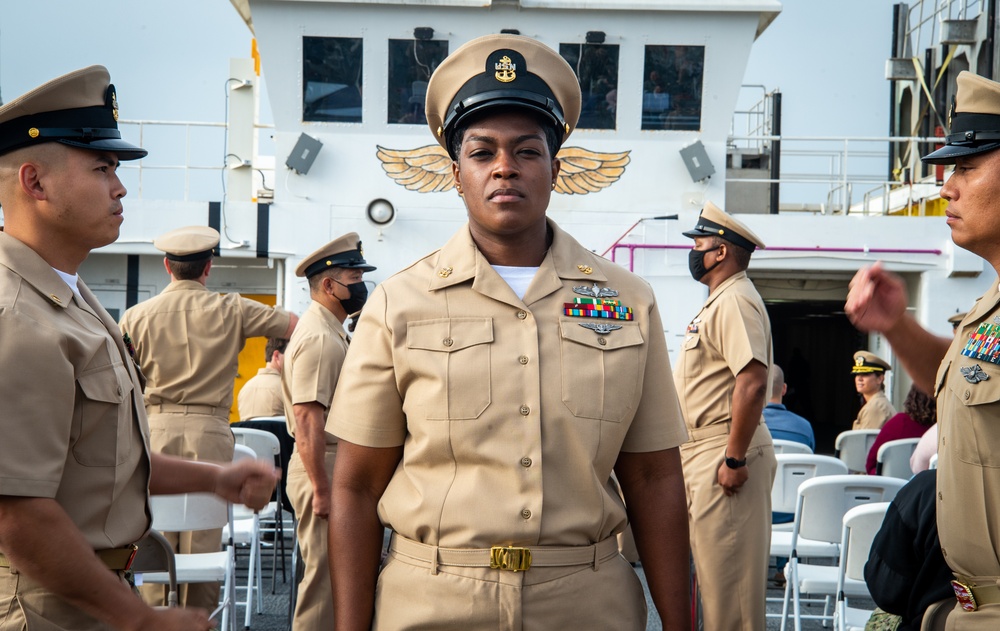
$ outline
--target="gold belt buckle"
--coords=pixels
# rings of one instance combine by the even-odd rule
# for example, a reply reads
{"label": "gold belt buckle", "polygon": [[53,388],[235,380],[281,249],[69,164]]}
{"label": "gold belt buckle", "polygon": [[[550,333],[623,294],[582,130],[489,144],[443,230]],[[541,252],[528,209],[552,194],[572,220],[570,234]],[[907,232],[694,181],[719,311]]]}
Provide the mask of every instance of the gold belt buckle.
{"label": "gold belt buckle", "polygon": [[505,547],[499,546],[492,546],[490,553],[490,568],[514,571],[526,571],[531,567],[532,557],[530,549],[526,548],[509,546]]}
{"label": "gold belt buckle", "polygon": [[952,580],[951,585],[958,601],[961,607],[964,611],[971,612],[977,610],[978,606],[973,593],[972,587],[957,580]]}

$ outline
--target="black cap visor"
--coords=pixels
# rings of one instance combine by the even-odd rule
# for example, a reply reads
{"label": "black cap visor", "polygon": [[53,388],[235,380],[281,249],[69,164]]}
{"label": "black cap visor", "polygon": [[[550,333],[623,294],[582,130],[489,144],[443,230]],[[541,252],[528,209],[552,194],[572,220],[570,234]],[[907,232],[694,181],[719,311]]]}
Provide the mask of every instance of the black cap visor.
{"label": "black cap visor", "polygon": [[993,151],[1000,148],[1000,142],[978,142],[967,144],[948,144],[927,155],[922,157],[921,161],[927,164],[940,165],[950,165],[955,164],[958,158],[966,157],[988,152]]}
{"label": "black cap visor", "polygon": [[685,236],[692,239],[699,237],[718,237],[754,253],[757,246],[752,242],[733,230],[725,227],[715,222],[699,217],[698,223],[694,229],[681,233]]}
{"label": "black cap visor", "polygon": [[62,144],[87,150],[102,151],[107,151],[115,153],[120,161],[127,161],[141,159],[148,155],[148,151],[123,140],[113,138],[97,140],[89,142],[63,138],[56,141]]}
{"label": "black cap visor", "polygon": [[992,151],[1000,148],[1000,115],[965,112],[957,112],[952,116],[951,125],[951,132],[945,139],[946,145],[921,158],[923,163],[939,165],[955,164],[958,158],[976,155]]}

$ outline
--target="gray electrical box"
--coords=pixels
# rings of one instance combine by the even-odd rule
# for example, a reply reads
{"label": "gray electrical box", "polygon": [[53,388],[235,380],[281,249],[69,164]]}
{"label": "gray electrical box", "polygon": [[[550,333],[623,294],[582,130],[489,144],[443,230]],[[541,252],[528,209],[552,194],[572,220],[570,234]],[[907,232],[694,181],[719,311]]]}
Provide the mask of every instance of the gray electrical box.
{"label": "gray electrical box", "polygon": [[715,174],[715,170],[703,145],[700,140],[680,149],[680,154],[686,166],[693,181],[698,182],[703,180]]}
{"label": "gray electrical box", "polygon": [[317,156],[319,151],[323,145],[320,141],[306,134],[302,133],[298,139],[291,153],[286,160],[286,166],[300,175],[307,174]]}

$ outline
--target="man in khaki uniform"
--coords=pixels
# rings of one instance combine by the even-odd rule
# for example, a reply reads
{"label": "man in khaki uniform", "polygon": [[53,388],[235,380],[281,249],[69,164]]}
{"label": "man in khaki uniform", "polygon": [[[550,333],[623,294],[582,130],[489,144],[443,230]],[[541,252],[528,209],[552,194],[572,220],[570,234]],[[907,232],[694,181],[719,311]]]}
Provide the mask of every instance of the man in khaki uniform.
{"label": "man in khaki uniform", "polygon": [[259,369],[257,375],[247,381],[240,390],[237,397],[237,405],[241,421],[259,417],[284,416],[284,407],[281,388],[281,374],[285,350],[289,341],[284,338],[268,338],[265,350],[266,364],[264,368]]}
{"label": "man in khaki uniform", "polygon": [[[916,385],[937,396],[939,436],[937,494],[937,523],[942,552],[955,577],[956,602],[946,624],[949,631],[975,631],[1000,628],[1000,479],[1000,355],[994,342],[1000,332],[1000,293],[996,285],[976,302],[959,326],[959,335],[942,337],[931,334],[906,313],[907,301],[905,282],[878,264],[861,270],[853,279],[845,310],[857,328],[882,332]],[[922,158],[930,164],[954,164],[956,168],[939,193],[948,202],[946,217],[955,244],[978,255],[1000,273],[1000,196],[997,189],[1000,174],[1000,84],[965,71],[958,75],[955,109],[946,146]]]}
{"label": "man in khaki uniform", "polygon": [[770,322],[763,302],[746,273],[752,252],[765,244],[742,223],[708,201],[693,230],[683,233],[696,241],[688,259],[693,278],[709,287],[709,296],[701,310],[688,326],[673,378],[690,438],[681,451],[687,490],[691,544],[702,602],[706,630],[765,629],[765,605],[771,524],[770,491],[777,466],[770,434],[761,413],[768,397],[770,367],[773,362]]}
{"label": "man in khaki uniform", "polygon": [[[329,415],[328,429],[340,438],[333,483],[331,554],[337,631],[418,629],[504,630],[527,629],[644,629],[647,616],[642,588],[631,566],[618,553],[616,537],[630,521],[650,589],[666,630],[690,628],[687,526],[678,446],[686,439],[671,378],[662,326],[652,289],[645,281],[586,249],[545,216],[559,172],[558,149],[575,126],[580,110],[580,86],[572,69],[556,52],[531,38],[497,34],[472,40],[444,60],[430,79],[426,115],[433,133],[451,155],[456,186],[466,205],[470,221],[441,248],[380,284],[362,313]],[[384,524],[394,532],[386,564],[377,575]],[[621,485],[624,503],[611,482],[612,471]]]}
{"label": "man in khaki uniform", "polygon": [[154,611],[133,594],[126,579],[134,545],[150,528],[147,494],[214,491],[229,501],[239,500],[260,507],[267,501],[277,475],[270,468],[253,463],[222,467],[198,465],[148,452],[146,419],[141,396],[142,382],[117,325],[76,273],[90,251],[116,241],[123,218],[122,199],[127,192],[115,173],[120,161],[140,159],[148,152],[122,140],[117,127],[117,99],[106,68],[94,65],[59,77],[0,107],[0,196],[5,222],[0,234],[0,360],[7,369],[0,380],[0,592],[0,630],[95,631],[143,629],[206,630],[213,627],[205,611],[175,609]]}
{"label": "man in khaki uniform", "polygon": [[896,410],[885,394],[884,389],[885,372],[892,369],[890,364],[881,358],[867,351],[857,351],[854,356],[854,364],[852,368],[857,392],[865,399],[852,426],[852,430],[867,429],[881,429],[887,420],[896,414]]}
{"label": "man in khaki uniform", "polygon": [[294,631],[328,630],[332,628],[334,615],[328,560],[328,520],[330,512],[330,484],[337,448],[336,437],[325,430],[327,417],[348,348],[348,339],[343,325],[349,314],[360,310],[367,297],[367,288],[362,279],[363,273],[377,269],[364,259],[358,234],[352,232],[337,238],[306,257],[296,269],[296,276],[308,278],[312,301],[289,342],[282,379],[282,389],[289,433],[297,439],[288,470],[287,493],[298,517],[297,532],[304,565],[304,575],[300,582],[292,627]]}
{"label": "man in khaki uniform", "polygon": [[[144,396],[150,429],[150,448],[155,452],[212,462],[231,462],[235,443],[228,421],[238,363],[238,356],[247,338],[257,336],[288,337],[298,318],[281,308],[273,308],[235,294],[220,294],[205,287],[220,234],[207,226],[192,226],[173,230],[154,239],[154,246],[165,253],[164,266],[172,281],[159,295],[128,309],[121,318],[120,326],[136,349],[134,356],[147,380]],[[218,552],[221,542],[221,529],[165,534],[179,553]],[[179,595],[181,603],[213,609],[218,601],[218,583],[182,585]],[[151,585],[141,588],[149,604],[165,604],[167,586]]]}

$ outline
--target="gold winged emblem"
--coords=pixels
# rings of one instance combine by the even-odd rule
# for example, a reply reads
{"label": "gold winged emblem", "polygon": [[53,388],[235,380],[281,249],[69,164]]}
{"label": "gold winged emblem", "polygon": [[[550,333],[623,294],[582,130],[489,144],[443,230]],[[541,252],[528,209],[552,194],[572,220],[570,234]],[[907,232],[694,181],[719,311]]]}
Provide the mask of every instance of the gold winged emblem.
{"label": "gold winged emblem", "polygon": [[[409,190],[424,193],[449,191],[455,187],[451,169],[452,160],[442,146],[435,144],[408,150],[398,150],[377,146],[377,156],[386,174],[398,184]],[[629,151],[614,153],[595,152],[581,147],[564,147],[556,156],[562,161],[554,192],[570,195],[576,194],[583,195],[599,192],[617,182],[630,162]]]}

